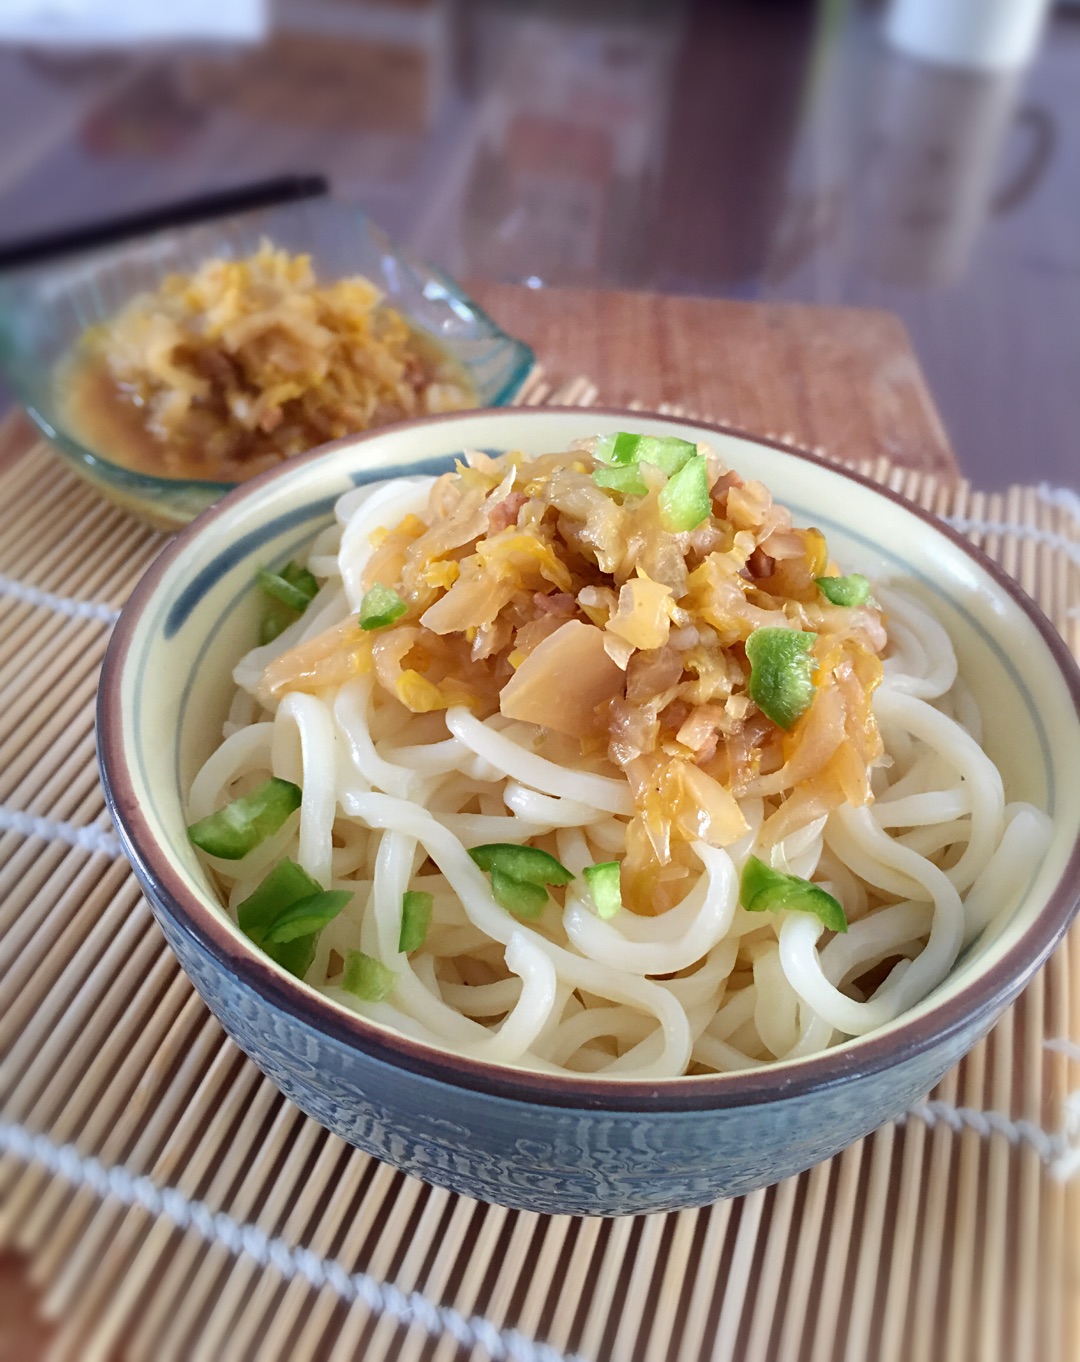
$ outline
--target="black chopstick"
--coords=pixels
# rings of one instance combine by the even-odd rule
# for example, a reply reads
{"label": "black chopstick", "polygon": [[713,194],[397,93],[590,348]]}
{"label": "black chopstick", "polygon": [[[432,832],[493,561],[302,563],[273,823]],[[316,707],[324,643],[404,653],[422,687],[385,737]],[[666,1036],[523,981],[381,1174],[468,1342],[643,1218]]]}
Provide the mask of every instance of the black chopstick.
{"label": "black chopstick", "polygon": [[323,196],[329,192],[329,182],[321,175],[289,175],[266,180],[249,186],[210,193],[117,218],[66,229],[60,232],[0,245],[0,271],[26,265],[148,234],[159,230],[201,222],[221,217]]}

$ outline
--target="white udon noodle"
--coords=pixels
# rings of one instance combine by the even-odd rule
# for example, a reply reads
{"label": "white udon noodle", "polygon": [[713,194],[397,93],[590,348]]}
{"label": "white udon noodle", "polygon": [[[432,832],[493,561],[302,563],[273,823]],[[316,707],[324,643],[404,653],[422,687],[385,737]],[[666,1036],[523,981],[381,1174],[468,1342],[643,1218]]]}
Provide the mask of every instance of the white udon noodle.
{"label": "white udon noodle", "polygon": [[[1000,773],[981,749],[979,711],[960,679],[948,634],[923,605],[896,589],[875,589],[889,621],[890,648],[873,704],[890,760],[873,773],[875,802],[863,808],[843,807],[766,851],[757,843],[764,813],[760,798],[740,801],[751,831],[727,849],[695,844],[702,871],[680,903],[661,916],[598,918],[583,893],[582,868],[620,855],[632,802],[625,779],[554,764],[532,749],[533,728],[497,715],[481,721],[465,709],[411,716],[366,676],[319,695],[291,692],[268,718],[251,696],[268,661],[358,609],[372,530],[423,509],[432,478],[356,490],[338,501],[335,526],[317,537],[308,564],[325,583],[304,616],[273,642],[250,653],[236,666],[237,693],[221,745],[200,770],[190,789],[189,817],[198,820],[273,773],[302,785],[302,807],[281,830],[237,863],[207,857],[233,910],[286,854],[325,887],[351,890],[352,902],[323,932],[307,981],[335,1002],[420,1041],[478,1059],[540,1070],[648,1080],[704,1071],[733,1071],[812,1054],[889,1022],[941,984],[963,947],[1016,903],[1049,840],[1049,819],[1030,804],[1006,803]],[[466,853],[469,845],[527,840],[553,832],[560,860],[575,874],[561,911],[553,900],[537,922],[520,922],[493,901],[488,880]],[[750,914],[738,905],[739,871],[752,852],[786,871],[817,881],[843,903],[852,925],[819,949],[823,923],[806,912]],[[326,982],[330,956],[358,948],[393,970],[398,980],[388,1000],[369,1004]],[[410,888],[433,894],[433,918],[424,946],[409,957],[398,950],[402,895]],[[860,995],[852,982],[888,960],[896,962],[870,997]],[[882,891],[889,902],[869,906],[868,890]]]}

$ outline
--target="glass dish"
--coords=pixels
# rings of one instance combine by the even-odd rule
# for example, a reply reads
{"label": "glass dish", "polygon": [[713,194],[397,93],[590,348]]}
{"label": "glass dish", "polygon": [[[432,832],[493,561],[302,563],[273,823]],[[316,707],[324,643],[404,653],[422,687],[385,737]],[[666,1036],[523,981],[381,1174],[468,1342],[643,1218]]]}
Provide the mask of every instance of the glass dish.
{"label": "glass dish", "polygon": [[113,316],[135,293],[156,288],[166,274],[191,271],[212,256],[241,257],[254,251],[264,237],[292,252],[310,253],[318,277],[329,280],[362,273],[384,289],[388,302],[441,344],[467,371],[485,407],[507,406],[522,386],[535,361],[531,348],[503,332],[449,276],[409,255],[354,207],[325,198],[245,213],[197,225],[164,230],[138,240],[92,250],[0,276],[0,367],[27,411],[68,465],[102,494],[157,527],[171,529],[186,523],[222,496],[235,483],[159,477],[126,469],[83,443],[66,422],[56,371],[86,329]]}

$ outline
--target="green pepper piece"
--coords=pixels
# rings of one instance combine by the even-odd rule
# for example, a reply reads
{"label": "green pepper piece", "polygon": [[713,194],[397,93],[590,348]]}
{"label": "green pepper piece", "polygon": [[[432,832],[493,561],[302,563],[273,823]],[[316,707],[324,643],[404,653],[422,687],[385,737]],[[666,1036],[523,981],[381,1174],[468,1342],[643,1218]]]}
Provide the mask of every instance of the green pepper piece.
{"label": "green pepper piece", "polygon": [[319,582],[308,569],[291,560],[277,574],[265,568],[257,572],[257,581],[269,601],[260,626],[259,637],[260,645],[271,642],[302,613],[318,592]]}
{"label": "green pepper piece", "polygon": [[210,854],[228,860],[239,860],[279,829],[300,805],[302,795],[300,787],[290,782],[272,777],[247,795],[235,799],[218,811],[188,826],[189,839],[198,847]]}
{"label": "green pepper piece", "polygon": [[855,573],[847,576],[819,577],[814,580],[824,596],[834,605],[845,607],[859,607],[871,601],[871,590],[869,581],[864,575]]}
{"label": "green pepper piece", "polygon": [[346,956],[342,987],[362,1000],[369,1002],[380,1002],[393,991],[397,981],[397,975],[380,961],[360,951],[350,950]]}
{"label": "green pepper piece", "polygon": [[817,637],[816,633],[778,627],[765,627],[752,632],[745,644],[747,657],[751,664],[749,692],[751,698],[766,716],[787,731],[812,703],[814,695],[812,647]]}
{"label": "green pepper piece", "polygon": [[625,466],[643,462],[651,463],[669,476],[678,471],[696,454],[697,448],[694,443],[675,437],[652,436],[628,432],[598,438],[594,451],[594,457],[606,463]]}
{"label": "green pepper piece", "polygon": [[319,935],[316,930],[286,942],[269,942],[266,938],[273,926],[293,904],[322,893],[321,886],[296,863],[286,857],[268,874],[252,894],[238,905],[237,916],[240,929],[272,959],[298,978],[303,978],[314,959]]}
{"label": "green pepper piece", "polygon": [[603,462],[620,465],[628,465],[636,462],[636,452],[642,436],[634,433],[620,432],[616,434],[601,437],[597,440],[593,456]]}
{"label": "green pepper piece", "polygon": [[312,933],[317,933],[336,917],[351,900],[353,895],[346,891],[321,891],[294,902],[282,911],[267,930],[264,937],[264,943],[285,944]]}
{"label": "green pepper piece", "polygon": [[240,928],[256,945],[262,945],[268,931],[284,910],[300,900],[322,892],[321,886],[297,864],[285,857],[267,875],[249,897],[237,906],[237,917]]}
{"label": "green pepper piece", "polygon": [[291,624],[298,618],[296,612],[276,601],[268,603],[260,624],[258,639],[260,645],[268,644],[276,638]]}
{"label": "green pepper piece", "polygon": [[789,910],[813,913],[831,930],[840,933],[847,933],[848,925],[845,912],[840,902],[819,886],[799,877],[774,870],[754,855],[750,855],[745,863],[741,878],[740,897],[744,908],[751,912]]}
{"label": "green pepper piece", "polygon": [[311,966],[316,956],[319,934],[315,932],[301,936],[287,943],[264,943],[262,949],[268,957],[295,977],[302,980]]}
{"label": "green pepper piece", "polygon": [[535,919],[543,913],[549,898],[548,890],[543,886],[513,878],[495,865],[491,870],[492,893],[497,903],[514,915],[523,919]]}
{"label": "green pepper piece", "polygon": [[402,916],[398,947],[399,951],[409,953],[421,947],[425,941],[433,910],[433,894],[423,891],[407,891],[403,894],[402,907]]}
{"label": "green pepper piece", "polygon": [[268,596],[298,612],[302,612],[318,592],[318,581],[310,571],[298,564],[290,562],[278,574],[262,567],[257,574],[258,584]]}
{"label": "green pepper piece", "polygon": [[697,446],[693,443],[674,437],[641,436],[636,453],[636,461],[640,463],[647,462],[658,468],[670,477],[676,474],[694,458],[697,457]]}
{"label": "green pepper piece", "polygon": [[637,466],[633,465],[606,465],[596,468],[591,475],[597,485],[628,495],[645,496],[648,490]]}
{"label": "green pepper piece", "polygon": [[482,870],[491,872],[497,869],[504,875],[521,882],[539,886],[567,884],[574,879],[574,874],[548,853],[537,848],[515,844],[497,844],[480,845],[469,850],[469,855]]}
{"label": "green pepper piece", "polygon": [[681,532],[693,530],[711,514],[711,502],[709,494],[707,465],[704,456],[695,455],[670,477],[658,497],[661,523],[671,532]]}
{"label": "green pepper piece", "polygon": [[388,627],[407,613],[408,606],[396,591],[377,582],[365,594],[361,602],[359,621],[361,629],[370,631]]}
{"label": "green pepper piece", "polygon": [[593,864],[585,868],[583,873],[598,916],[605,919],[613,917],[622,907],[620,864],[615,861]]}

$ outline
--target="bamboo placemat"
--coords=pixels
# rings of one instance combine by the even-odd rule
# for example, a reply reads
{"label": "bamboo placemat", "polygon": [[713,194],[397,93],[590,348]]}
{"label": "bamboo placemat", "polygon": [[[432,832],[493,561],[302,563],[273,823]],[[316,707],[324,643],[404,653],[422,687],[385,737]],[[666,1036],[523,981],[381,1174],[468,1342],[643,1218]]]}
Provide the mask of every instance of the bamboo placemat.
{"label": "bamboo placemat", "polygon": [[[52,1357],[82,1362],[198,1360],[425,1362],[553,1362],[571,1355],[592,1362],[863,1362],[1071,1361],[1080,1351],[1080,1192],[1064,1180],[1080,1159],[1080,935],[1075,931],[993,1033],[914,1112],[798,1178],[703,1210],[608,1220],[537,1216],[484,1205],[413,1180],[348,1147],[292,1107],[225,1037],[169,954],[112,835],[95,772],[93,714],[96,679],[112,619],[163,540],[97,499],[38,446],[0,480],[0,1239],[24,1251],[58,1331]],[[1080,653],[1080,501],[1070,492],[1020,487],[992,497],[880,461],[863,469],[969,534],[1023,584]],[[581,379],[553,394],[538,377],[525,400],[591,403],[595,391]]]}

